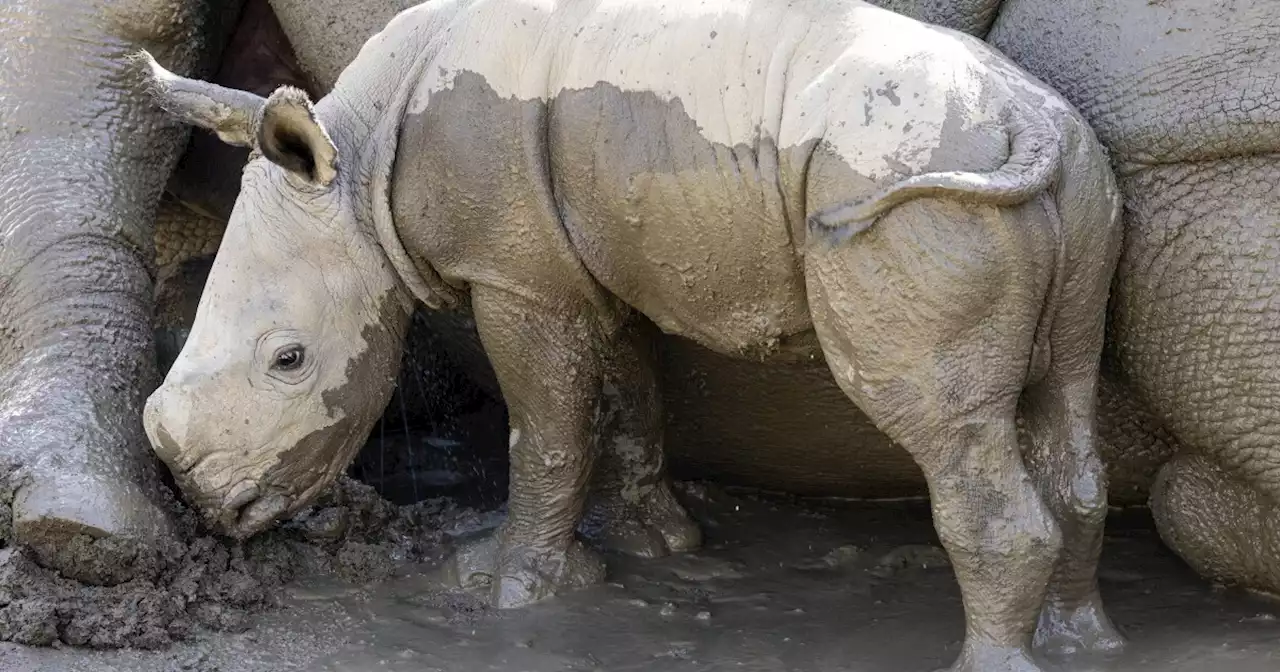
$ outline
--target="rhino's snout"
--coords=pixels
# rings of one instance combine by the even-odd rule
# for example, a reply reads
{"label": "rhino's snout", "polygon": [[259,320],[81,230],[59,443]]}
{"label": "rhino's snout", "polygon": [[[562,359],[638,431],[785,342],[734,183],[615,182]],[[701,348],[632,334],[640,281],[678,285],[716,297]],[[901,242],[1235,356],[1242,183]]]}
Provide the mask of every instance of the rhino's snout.
{"label": "rhino's snout", "polygon": [[173,383],[165,383],[151,395],[144,408],[144,426],[154,452],[169,468],[189,502],[203,512],[211,525],[228,536],[244,539],[264,529],[288,510],[294,501],[291,496],[251,478],[237,482],[228,488],[212,486],[212,476],[216,469],[210,460],[202,460],[199,447],[190,445],[190,388],[173,389]]}

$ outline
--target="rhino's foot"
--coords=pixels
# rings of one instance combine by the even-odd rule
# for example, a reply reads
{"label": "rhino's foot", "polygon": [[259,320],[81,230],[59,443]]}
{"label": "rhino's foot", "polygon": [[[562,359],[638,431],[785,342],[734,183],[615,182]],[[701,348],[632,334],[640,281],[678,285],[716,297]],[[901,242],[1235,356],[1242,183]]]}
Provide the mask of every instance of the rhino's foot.
{"label": "rhino's foot", "polygon": [[22,475],[12,503],[14,541],[31,548],[40,563],[72,579],[96,585],[114,585],[155,572],[158,555],[176,542],[175,526],[169,513],[157,505],[123,474],[114,479],[95,474],[78,473],[70,467],[59,471],[37,470]]}
{"label": "rhino's foot", "polygon": [[36,363],[16,367],[0,374],[0,461],[12,467],[7,476],[0,472],[0,507],[9,505],[12,516],[10,532],[14,542],[30,547],[41,564],[68,577],[90,584],[112,585],[154,573],[160,552],[168,552],[177,541],[176,527],[150,450],[138,419],[134,395],[127,389],[102,388],[101,381],[87,380],[72,367],[51,371]]}
{"label": "rhino's foot", "polygon": [[1043,668],[1033,660],[1029,652],[1021,648],[981,645],[971,646],[967,645],[958,660],[949,668],[942,669],[936,672],[1043,672]]}
{"label": "rhino's foot", "polygon": [[500,609],[518,608],[561,593],[602,583],[605,575],[605,566],[598,556],[575,540],[562,549],[517,545],[505,546],[500,540],[506,535],[500,532],[468,543],[457,551],[447,567],[447,574],[463,588],[487,590],[489,603]]}
{"label": "rhino's foot", "polygon": [[1054,603],[1052,599],[1047,601],[1041,613],[1034,640],[1036,649],[1052,656],[1067,656],[1079,654],[1108,654],[1121,651],[1125,646],[1125,640],[1110,620],[1100,605],[1100,600],[1096,597],[1072,609]]}
{"label": "rhino's foot", "polygon": [[655,558],[696,549],[702,544],[701,529],[674,496],[668,484],[663,481],[644,496],[632,502],[619,493],[597,494],[584,517],[580,530],[584,536],[603,549],[644,558]]}

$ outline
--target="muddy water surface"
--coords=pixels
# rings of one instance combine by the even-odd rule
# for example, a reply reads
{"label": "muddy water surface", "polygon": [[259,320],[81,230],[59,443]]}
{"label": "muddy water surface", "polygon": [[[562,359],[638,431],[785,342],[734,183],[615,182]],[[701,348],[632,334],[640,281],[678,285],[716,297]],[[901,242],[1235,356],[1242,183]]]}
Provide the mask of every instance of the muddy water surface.
{"label": "muddy water surface", "polygon": [[[922,504],[813,503],[693,485],[682,490],[707,532],[708,545],[700,552],[650,562],[609,556],[610,584],[518,611],[495,613],[465,594],[441,588],[434,563],[406,566],[391,579],[368,585],[318,577],[304,578],[289,586],[283,607],[257,616],[250,630],[237,634],[203,634],[161,652],[35,649],[0,643],[0,672],[249,672],[306,671],[677,672],[745,671],[926,672],[952,662],[963,634],[959,594]],[[1096,672],[1256,672],[1280,670],[1280,604],[1203,584],[1160,544],[1144,511],[1118,513],[1111,519],[1101,582],[1112,616],[1131,639],[1131,650],[1121,658],[1050,669]]]}

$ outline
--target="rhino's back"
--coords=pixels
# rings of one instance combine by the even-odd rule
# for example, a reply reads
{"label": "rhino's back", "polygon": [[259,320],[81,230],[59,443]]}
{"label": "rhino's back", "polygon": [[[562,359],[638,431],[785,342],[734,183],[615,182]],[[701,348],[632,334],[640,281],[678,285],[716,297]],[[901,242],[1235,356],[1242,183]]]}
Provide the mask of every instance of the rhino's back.
{"label": "rhino's back", "polygon": [[[647,315],[667,332],[684,335],[723,353],[756,353],[810,328],[800,256],[805,214],[834,200],[858,198],[885,184],[926,170],[991,170],[1007,158],[1007,135],[999,116],[1012,93],[976,52],[975,43],[862,3],[827,0],[679,3],[649,3],[621,0],[567,4],[552,11],[531,0],[480,0],[461,13],[414,95],[400,154],[434,154],[415,175],[398,167],[397,190],[407,176],[413,186],[441,192],[437,198],[414,196],[444,206],[427,244],[437,270],[464,280],[562,292],[567,277],[604,290]],[[515,278],[532,270],[547,274],[545,279]],[[523,264],[511,264],[517,246]]]}
{"label": "rhino's back", "polygon": [[[435,58],[410,106],[410,124],[426,129],[400,151],[436,153],[440,158],[420,174],[448,173],[457,188],[435,200],[461,210],[490,193],[517,210],[536,200],[540,227],[525,222],[499,234],[483,223],[493,241],[515,235],[539,250],[532,265],[564,278],[567,270],[648,316],[666,331],[686,335],[722,353],[754,351],[809,328],[802,276],[788,219],[803,220],[798,180],[788,184],[778,148],[784,104],[795,88],[790,58],[811,28],[813,14],[838,5],[828,0],[807,0],[808,11],[789,11],[782,2],[645,3],[620,1],[565,4],[550,12],[540,3],[523,0],[479,0],[454,22],[446,48]],[[438,241],[433,261],[441,271],[492,283],[494,275],[529,271],[511,266],[510,244],[465,245],[467,252],[446,250]],[[486,165],[461,167],[447,165],[456,156],[481,157]],[[479,227],[453,228],[468,237]],[[474,257],[503,249],[482,263]],[[470,208],[461,218],[477,217],[479,208]],[[500,218],[488,208],[479,218]],[[582,267],[569,270],[569,257]]]}

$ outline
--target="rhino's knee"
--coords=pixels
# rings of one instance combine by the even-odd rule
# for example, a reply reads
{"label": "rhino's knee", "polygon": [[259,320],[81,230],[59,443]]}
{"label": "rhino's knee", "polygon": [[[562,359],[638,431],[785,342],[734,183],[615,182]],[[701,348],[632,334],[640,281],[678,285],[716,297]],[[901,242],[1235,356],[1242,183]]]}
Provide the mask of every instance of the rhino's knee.
{"label": "rhino's knee", "polygon": [[1165,464],[1151,488],[1150,505],[1159,532],[1164,542],[1201,575],[1222,583],[1237,585],[1280,596],[1280,510],[1262,493],[1243,480],[1224,470],[1205,457],[1183,453]]}

